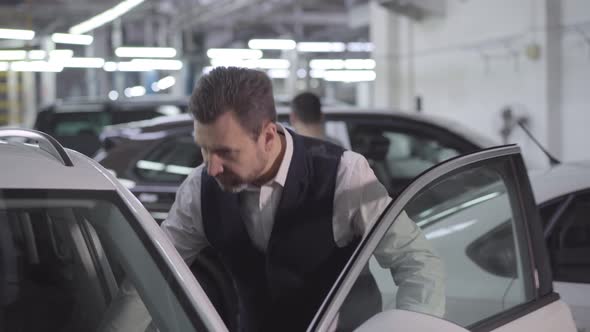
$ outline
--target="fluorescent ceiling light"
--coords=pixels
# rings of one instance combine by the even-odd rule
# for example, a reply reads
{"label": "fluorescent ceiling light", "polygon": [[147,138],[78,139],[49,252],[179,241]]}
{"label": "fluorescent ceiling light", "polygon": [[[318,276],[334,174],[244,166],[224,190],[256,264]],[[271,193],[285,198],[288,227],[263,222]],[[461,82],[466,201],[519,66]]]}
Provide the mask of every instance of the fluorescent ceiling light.
{"label": "fluorescent ceiling light", "polygon": [[7,71],[9,68],[9,63],[7,62],[0,62],[0,71]]}
{"label": "fluorescent ceiling light", "polygon": [[105,62],[103,69],[108,72],[113,72],[117,70],[118,66],[119,65],[115,62],[112,62],[108,61],[110,62]]}
{"label": "fluorescent ceiling light", "polygon": [[168,47],[119,47],[115,50],[115,54],[119,57],[156,58],[171,58],[175,57],[177,53],[176,49]]}
{"label": "fluorescent ceiling light", "polygon": [[314,69],[323,70],[340,70],[344,69],[355,70],[369,70],[375,68],[375,61],[372,59],[345,59],[347,60],[339,59],[314,59],[310,61],[310,68]]}
{"label": "fluorescent ceiling light", "polygon": [[31,30],[9,29],[0,29],[0,39],[6,39],[27,40],[31,40],[35,37],[35,32]]}
{"label": "fluorescent ceiling light", "polygon": [[374,49],[374,44],[370,42],[351,42],[347,44],[347,50],[350,52],[372,52]]}
{"label": "fluorescent ceiling light", "polygon": [[55,33],[51,35],[51,38],[54,43],[69,44],[84,45],[88,45],[92,44],[93,40],[93,36],[87,35],[75,34]]}
{"label": "fluorescent ceiling light", "polygon": [[[116,69],[117,71],[130,72],[135,72],[152,71],[153,69],[151,66],[139,63],[140,64],[136,63],[130,61],[128,62],[121,62],[115,63],[116,65]],[[104,69],[108,71],[110,70]]]}
{"label": "fluorescent ceiling light", "polygon": [[68,59],[73,57],[73,50],[65,49],[56,49],[58,50],[53,50],[49,52],[49,56],[50,60],[51,60],[58,59],[56,60],[63,59]]}
{"label": "fluorescent ceiling light", "polygon": [[63,66],[55,63],[44,61],[20,61],[11,63],[10,68],[12,71],[16,71],[41,72],[60,72],[63,70]]}
{"label": "fluorescent ceiling light", "polygon": [[175,78],[172,76],[167,76],[154,83],[153,82],[151,87],[154,92],[165,90],[173,86],[176,82]]}
{"label": "fluorescent ceiling light", "polygon": [[1,50],[0,53],[0,60],[22,60],[26,59],[27,55],[27,52],[23,50]]}
{"label": "fluorescent ceiling light", "polygon": [[267,73],[270,78],[277,79],[285,79],[289,77],[290,75],[290,71],[286,69],[271,69],[267,71]]}
{"label": "fluorescent ceiling light", "polygon": [[248,60],[223,58],[215,58],[210,60],[213,67],[227,67],[231,66],[248,68],[271,69],[288,69],[290,66],[290,61],[286,59],[252,59]]}
{"label": "fluorescent ceiling light", "polygon": [[[73,54],[73,50],[65,49],[60,49],[56,50],[49,51],[49,56],[50,60],[60,60],[72,58]],[[27,53],[27,58],[31,60],[45,60],[47,52],[43,50],[32,50]]]}
{"label": "fluorescent ceiling light", "polygon": [[344,52],[346,49],[346,44],[339,42],[298,42],[297,45],[297,50],[300,52]]}
{"label": "fluorescent ceiling light", "polygon": [[27,58],[33,60],[42,60],[46,58],[46,51],[42,50],[32,50],[27,53]]}
{"label": "fluorescent ceiling light", "polygon": [[375,80],[376,76],[375,72],[371,70],[332,70],[330,71],[325,71],[323,78],[327,81],[350,82],[354,82],[371,81]]}
{"label": "fluorescent ceiling light", "polygon": [[309,64],[310,68],[313,69],[327,70],[328,69],[344,69],[345,64],[344,60],[340,59],[312,59]]}
{"label": "fluorescent ceiling light", "polygon": [[204,74],[208,74],[215,68],[212,66],[205,66],[204,68],[203,66],[202,73]]}
{"label": "fluorescent ceiling light", "polygon": [[366,70],[374,69],[376,65],[375,61],[372,59],[348,59],[346,60],[345,61],[345,67],[346,69],[355,70],[361,69]]}
{"label": "fluorescent ceiling light", "polygon": [[145,95],[146,91],[146,89],[142,86],[133,86],[135,87],[126,88],[124,91],[125,96],[130,98],[133,97],[137,97]]}
{"label": "fluorescent ceiling light", "polygon": [[326,70],[317,69],[313,69],[309,71],[309,77],[317,79],[324,78]]}
{"label": "fluorescent ceiling light", "polygon": [[285,39],[253,39],[248,42],[248,47],[252,49],[257,49],[278,50],[290,50],[295,49],[297,43],[293,40]]}
{"label": "fluorescent ceiling light", "polygon": [[[85,57],[81,57],[75,58],[73,57],[61,62],[62,67],[75,68],[99,68],[103,67],[105,63],[104,59],[100,58]],[[52,59],[51,62],[57,62]]]}
{"label": "fluorescent ceiling light", "polygon": [[261,50],[245,49],[241,49],[219,48],[215,48],[207,50],[207,56],[212,59],[258,59],[262,58],[263,54]]}
{"label": "fluorescent ceiling light", "polygon": [[108,98],[111,100],[117,100],[119,96],[119,93],[117,91],[113,90],[111,90],[108,94]]}
{"label": "fluorescent ceiling light", "polygon": [[113,7],[81,23],[70,28],[69,31],[70,34],[83,34],[99,27],[114,20],[123,15],[138,5],[145,1],[143,0],[126,0]]}

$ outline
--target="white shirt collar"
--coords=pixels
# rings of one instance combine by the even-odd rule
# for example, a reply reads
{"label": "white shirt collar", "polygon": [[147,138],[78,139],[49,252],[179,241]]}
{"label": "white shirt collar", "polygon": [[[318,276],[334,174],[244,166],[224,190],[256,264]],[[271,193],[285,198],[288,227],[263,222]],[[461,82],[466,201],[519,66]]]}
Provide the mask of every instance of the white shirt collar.
{"label": "white shirt collar", "polygon": [[[274,178],[263,185],[262,187],[272,185],[274,182],[284,188],[286,181],[293,155],[293,140],[292,136],[289,131],[285,129],[285,127],[278,123],[277,124],[278,132],[283,133],[285,137],[285,144],[286,142],[285,152],[279,168]],[[244,189],[247,191],[258,191],[262,188],[251,185],[249,185]]]}
{"label": "white shirt collar", "polygon": [[289,131],[285,129],[282,125],[277,123],[278,131],[284,133],[285,137],[286,146],[284,155],[277,173],[273,181],[282,186],[284,188],[286,181],[293,155],[293,139]]}

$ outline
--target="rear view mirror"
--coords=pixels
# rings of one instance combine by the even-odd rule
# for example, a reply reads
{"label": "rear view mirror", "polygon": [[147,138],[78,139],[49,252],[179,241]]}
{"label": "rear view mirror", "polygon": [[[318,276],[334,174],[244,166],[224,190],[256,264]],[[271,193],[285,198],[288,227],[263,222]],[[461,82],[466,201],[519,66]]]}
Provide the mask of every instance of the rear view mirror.
{"label": "rear view mirror", "polygon": [[374,316],[359,327],[355,332],[373,332],[377,331],[384,332],[405,332],[409,331],[434,332],[469,332],[465,328],[440,318],[421,313],[402,310],[388,310],[380,313]]}

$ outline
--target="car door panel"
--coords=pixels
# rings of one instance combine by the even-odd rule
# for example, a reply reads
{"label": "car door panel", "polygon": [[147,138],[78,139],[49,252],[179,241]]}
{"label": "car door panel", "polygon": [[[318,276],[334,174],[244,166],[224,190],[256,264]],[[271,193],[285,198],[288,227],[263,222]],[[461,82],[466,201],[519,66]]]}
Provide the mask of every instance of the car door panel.
{"label": "car door panel", "polygon": [[[379,273],[379,267],[369,263],[374,251],[393,223],[407,210],[412,219],[419,225],[445,264],[447,272],[447,310],[444,319],[475,331],[483,330],[488,331],[503,327],[503,331],[516,331],[507,324],[512,324],[522,330],[535,330],[536,320],[529,317],[533,314],[540,317],[550,314],[553,318],[564,322],[564,331],[571,327],[571,315],[567,307],[563,307],[557,295],[552,292],[551,279],[538,215],[519,147],[507,146],[482,151],[449,160],[425,172],[403,191],[364,238],[312,324],[310,330],[328,331],[333,324],[343,303],[352,303],[348,296],[357,276],[368,265],[374,275],[382,295],[385,310],[391,310],[395,289],[383,272]],[[444,197],[444,189],[450,185],[457,186],[450,197]]]}

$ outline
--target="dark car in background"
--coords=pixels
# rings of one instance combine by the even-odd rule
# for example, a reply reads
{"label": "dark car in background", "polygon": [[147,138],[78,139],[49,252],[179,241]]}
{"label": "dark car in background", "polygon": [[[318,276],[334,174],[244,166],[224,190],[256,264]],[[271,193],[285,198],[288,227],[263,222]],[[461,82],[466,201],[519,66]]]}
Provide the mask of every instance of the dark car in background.
{"label": "dark car in background", "polygon": [[187,112],[186,99],[151,98],[147,97],[116,101],[106,100],[89,100],[85,101],[77,100],[62,101],[46,107],[39,112],[34,125],[34,129],[47,133],[57,139],[63,146],[80,152],[88,156],[93,156],[101,146],[99,135],[105,126],[149,119],[166,115],[173,115]]}
{"label": "dark car in background", "polygon": [[[452,157],[472,152],[495,145],[493,141],[469,131],[453,123],[436,118],[399,112],[356,109],[326,108],[325,113],[327,134],[347,148],[362,154],[367,158],[380,181],[385,185],[392,196],[396,196],[411,180],[428,168]],[[105,167],[113,171],[116,175],[140,200],[159,222],[165,218],[175,198],[175,194],[180,184],[192,170],[202,162],[200,148],[195,144],[193,134],[193,121],[189,113],[126,124],[106,127],[101,136],[103,148],[95,158]],[[288,108],[279,108],[279,122],[288,125]]]}

